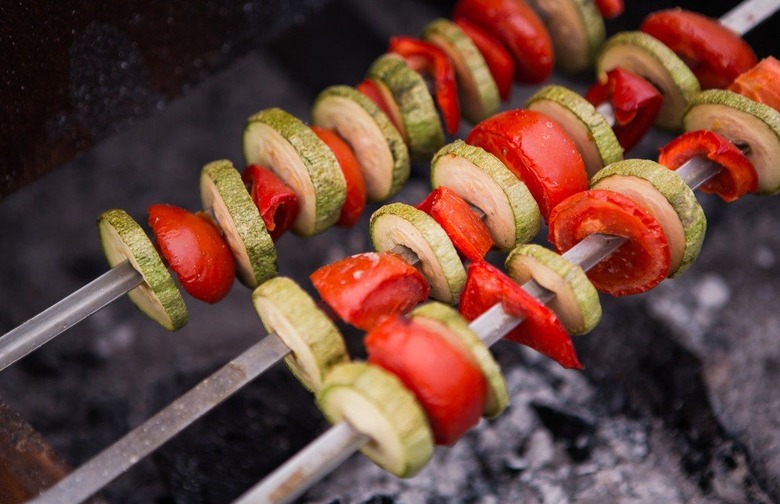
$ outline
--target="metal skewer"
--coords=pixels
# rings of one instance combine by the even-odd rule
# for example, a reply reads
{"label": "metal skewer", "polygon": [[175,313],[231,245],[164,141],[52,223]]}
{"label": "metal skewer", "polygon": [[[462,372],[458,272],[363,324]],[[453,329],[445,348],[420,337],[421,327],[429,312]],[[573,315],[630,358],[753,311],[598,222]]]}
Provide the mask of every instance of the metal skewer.
{"label": "metal skewer", "polygon": [[720,23],[742,36],[774,14],[780,7],[780,0],[745,0],[724,15],[720,17]]}

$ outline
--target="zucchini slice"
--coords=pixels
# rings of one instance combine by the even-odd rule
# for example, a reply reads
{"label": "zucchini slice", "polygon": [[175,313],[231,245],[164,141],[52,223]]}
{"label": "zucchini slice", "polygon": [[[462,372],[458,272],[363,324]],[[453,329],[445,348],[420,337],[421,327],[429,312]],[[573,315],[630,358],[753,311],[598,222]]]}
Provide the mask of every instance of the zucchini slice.
{"label": "zucchini slice", "polygon": [[532,279],[545,288],[555,293],[555,298],[548,304],[571,335],[581,335],[590,332],[598,323],[601,317],[602,311],[597,291],[581,267],[572,263],[567,259],[551,250],[536,244],[526,244],[515,248],[506,259],[505,266],[509,274],[516,282],[523,284]]}
{"label": "zucchini slice", "polygon": [[229,160],[219,160],[207,164],[201,172],[200,189],[203,207],[211,209],[223,233],[235,259],[239,278],[248,288],[253,288],[277,274],[277,254],[274,244],[256,207],[248,193],[240,175]]}
{"label": "zucchini slice", "polygon": [[393,101],[398,107],[404,127],[403,135],[409,147],[410,154],[413,159],[421,159],[430,155],[444,144],[444,134],[439,116],[432,97],[424,80],[419,74],[410,68],[400,56],[392,54],[386,54],[379,57],[371,66],[368,71],[368,77],[377,83],[379,87],[387,90],[392,99],[387,101]]}
{"label": "zucchini slice", "polygon": [[654,85],[663,95],[663,104],[655,124],[665,129],[676,131],[681,129],[683,115],[689,104],[700,90],[697,78],[680,58],[664,44],[653,37],[642,32],[621,32],[607,40],[597,60],[597,75],[601,76],[613,68],[622,67],[644,78]]}
{"label": "zucchini slice", "polygon": [[410,313],[410,317],[416,322],[444,337],[449,343],[462,349],[479,368],[484,376],[487,387],[485,401],[483,408],[483,417],[494,418],[504,411],[509,403],[509,398],[506,386],[499,365],[495,360],[485,344],[470,328],[468,322],[462,317],[458,311],[449,306],[435,302],[430,302],[416,308]]}
{"label": "zucchini slice", "polygon": [[528,99],[525,107],[545,114],[557,122],[574,141],[583,159],[588,176],[591,177],[604,166],[623,159],[623,151],[611,127],[604,117],[584,98],[575,92],[561,86],[550,85],[543,88]]}
{"label": "zucchini slice", "polygon": [[131,300],[141,311],[167,329],[173,331],[185,325],[188,319],[188,312],[182,296],[165,264],[151,241],[138,223],[124,211],[119,209],[112,209],[102,213],[97,220],[101,244],[109,265],[113,267],[127,260],[142,276],[145,281],[128,293]]}
{"label": "zucchini slice", "polygon": [[475,124],[498,112],[500,105],[500,99],[497,86],[481,53],[469,37],[454,23],[446,19],[439,18],[429,23],[423,32],[423,38],[437,46],[445,52],[452,62],[457,76],[459,100],[463,115],[467,120]]}
{"label": "zucchini slice", "polygon": [[[607,189],[626,194],[656,217],[663,228],[669,242],[671,259],[669,277],[676,277],[690,267],[699,255],[706,231],[706,217],[693,192],[675,172],[653,161],[636,159],[631,159],[609,165],[594,176],[590,186],[595,189]],[[653,197],[659,193],[663,198]],[[683,229],[680,237],[679,225]]]}
{"label": "zucchini slice", "polygon": [[337,222],[346,197],[346,183],[338,162],[333,153],[306,124],[281,109],[272,108],[258,112],[249,118],[244,130],[243,139],[244,154],[247,164],[259,164],[272,170],[292,188],[299,200],[299,213],[292,227],[293,231],[304,236],[309,236],[322,232]]}
{"label": "zucchini slice", "polygon": [[433,438],[425,413],[412,392],[407,389],[397,377],[381,368],[370,364],[354,362],[335,367],[328,375],[316,398],[318,405],[328,420],[334,424],[343,420],[348,422],[351,426],[371,439],[361,451],[376,464],[397,477],[410,477],[423,468],[432,456],[434,447]]}
{"label": "zucchini slice", "polygon": [[758,193],[766,195],[778,194],[780,188],[780,112],[766,105],[729,91],[721,90],[709,90],[701,93],[695,97],[684,118],[684,127],[686,131],[711,130],[723,136],[744,150],[747,157],[753,163],[758,175]]}
{"label": "zucchini slice", "polygon": [[530,0],[530,4],[544,22],[550,34],[558,67],[569,73],[579,72],[591,66],[595,60],[598,50],[604,42],[606,35],[606,30],[603,19],[598,9],[592,0]]}
{"label": "zucchini slice", "polygon": [[432,217],[410,205],[399,203],[393,203],[379,208],[370,218],[370,234],[374,248],[379,252],[391,251],[396,246],[401,245],[413,251],[419,259],[420,264],[417,266],[431,285],[430,297],[452,304],[456,303],[466,281],[466,271],[451,240],[443,229]]}
{"label": "zucchini slice", "polygon": [[312,111],[312,120],[315,125],[335,130],[350,146],[360,164],[366,185],[367,197],[373,201],[380,201],[388,198],[397,193],[408,179],[410,172],[409,151],[401,135],[389,119],[374,102],[352,87],[346,86],[332,86],[321,92],[315,100]]}
{"label": "zucchini slice", "polygon": [[460,139],[444,147],[436,153],[432,161],[431,174],[431,183],[434,188],[445,186],[455,191],[468,202],[481,210],[485,215],[484,221],[489,229],[496,247],[504,252],[510,250],[520,243],[528,242],[538,234],[541,226],[541,215],[538,205],[525,184],[520,180],[497,158],[481,148],[469,145]]}
{"label": "zucchini slice", "polygon": [[276,277],[260,285],[253,293],[252,297],[254,306],[267,331],[276,333],[293,353],[285,356],[285,361],[292,373],[299,379],[306,389],[316,393],[320,388],[327,373],[338,364],[348,362],[349,358],[343,338],[334,324],[316,305],[310,296],[292,280],[286,277]]}

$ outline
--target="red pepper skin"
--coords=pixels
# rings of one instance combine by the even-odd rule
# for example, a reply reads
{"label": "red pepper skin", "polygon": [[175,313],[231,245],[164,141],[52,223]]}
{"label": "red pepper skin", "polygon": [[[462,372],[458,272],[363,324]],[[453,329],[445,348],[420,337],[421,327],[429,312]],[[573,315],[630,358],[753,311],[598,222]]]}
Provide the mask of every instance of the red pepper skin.
{"label": "red pepper skin", "polygon": [[561,201],[573,194],[587,189],[589,184],[583,161],[573,141],[557,123],[544,114],[532,110],[519,109],[502,112],[476,125],[467,138],[466,142],[471,145],[481,147],[498,158],[520,179],[525,183],[539,206],[542,215],[546,220],[551,210]]}
{"label": "red pepper skin", "polygon": [[751,161],[733,144],[725,138],[712,131],[701,130],[684,133],[660,149],[659,163],[673,170],[677,169],[690,159],[696,156],[703,156],[719,164],[723,167],[720,173],[701,186],[704,192],[718,194],[726,203],[735,201],[748,192],[757,192],[758,175]]}
{"label": "red pepper skin", "polygon": [[346,197],[337,225],[342,226],[352,226],[358,221],[366,205],[366,189],[361,167],[349,145],[334,131],[312,125],[313,131],[331,150],[337,159],[346,182]]}
{"label": "red pepper skin", "polygon": [[666,236],[659,222],[650,214],[628,197],[612,191],[602,190],[591,190],[571,196],[554,209],[550,217],[548,239],[559,253],[563,253],[591,234],[600,233],[625,237],[629,240],[586,274],[599,291],[615,296],[620,296],[644,292],[655,286],[668,276],[670,265],[670,252]]}
{"label": "red pepper skin", "polygon": [[454,191],[446,187],[437,187],[416,207],[432,217],[440,224],[452,241],[457,250],[470,261],[477,261],[482,260],[493,244],[489,229],[464,199]]}
{"label": "red pepper skin", "polygon": [[149,223],[162,255],[170,267],[176,274],[183,288],[193,297],[208,303],[214,303],[222,299],[230,292],[235,276],[235,263],[232,254],[219,229],[209,217],[201,213],[194,214],[179,207],[163,204],[158,204],[148,207]]}
{"label": "red pepper skin", "polygon": [[678,8],[651,13],[643,22],[640,29],[664,43],[686,63],[699,80],[702,89],[725,88],[740,74],[754,66],[758,62],[755,54],[748,44],[737,34],[719,23],[718,20]]}
{"label": "red pepper skin", "polygon": [[250,165],[244,171],[242,178],[261,216],[272,239],[276,241],[286,230],[290,228],[295,220],[299,210],[298,198],[294,191],[272,171],[259,165]]}
{"label": "red pepper skin", "polygon": [[409,66],[419,72],[426,72],[434,76],[436,101],[443,118],[445,126],[449,134],[453,135],[457,133],[460,119],[460,108],[458,99],[456,75],[453,64],[443,50],[431,43],[411,37],[399,36],[390,38],[389,52],[398,54],[404,58]]}
{"label": "red pepper skin", "polygon": [[528,346],[551,358],[565,368],[584,369],[578,358],[571,338],[562,324],[551,310],[528,293],[519,285],[497,268],[485,261],[469,264],[466,284],[460,298],[460,311],[467,320],[472,321],[497,303],[501,303],[504,310],[511,315],[524,318],[523,322],[504,337],[511,341]]}
{"label": "red pepper skin", "polygon": [[511,53],[515,63],[515,79],[520,83],[535,84],[544,81],[551,75],[554,63],[554,56],[552,43],[544,24],[534,11],[524,1],[514,0],[459,0],[454,7],[454,19],[465,18],[489,33],[494,34]]}
{"label": "red pepper skin", "polygon": [[606,102],[610,102],[612,106],[615,120],[613,130],[621,146],[627,152],[643,137],[653,124],[659,113],[663,102],[663,97],[659,91],[645,79],[627,70],[618,67],[607,72],[606,81],[595,83],[586,93],[585,98],[596,107]]}
{"label": "red pepper skin", "polygon": [[604,19],[613,19],[617,17],[623,13],[624,9],[624,5],[623,0],[596,0],[595,2],[597,7],[601,14]]}
{"label": "red pepper skin", "polygon": [[390,253],[365,253],[351,256],[322,267],[310,275],[311,281],[323,300],[342,320],[360,329],[367,331],[371,329],[383,318],[390,315],[406,313],[428,297],[430,288],[428,283],[420,272],[397,255]]}
{"label": "red pepper skin", "polygon": [[356,89],[374,102],[384,113],[400,133],[404,130],[401,127],[397,122],[396,116],[391,111],[390,107],[379,89],[378,89],[377,84],[370,79],[366,79],[356,86]]}
{"label": "red pepper skin", "polygon": [[780,62],[775,58],[770,56],[761,60],[758,64],[740,75],[730,84],[728,89],[758,102],[763,103],[771,107],[780,112]]}
{"label": "red pepper skin", "polygon": [[484,377],[479,369],[465,354],[465,350],[456,348],[440,335],[417,324],[412,320],[400,316],[386,319],[369,333],[364,340],[370,363],[377,365],[396,375],[416,397],[425,410],[437,444],[451,446],[466,432],[479,422],[486,388]]}
{"label": "red pepper skin", "polygon": [[501,99],[505,101],[510,98],[515,70],[515,64],[511,54],[503,45],[500,41],[491,35],[491,34],[465,18],[455,18],[455,22],[461,29],[472,41],[480,52],[487,65],[498,88]]}

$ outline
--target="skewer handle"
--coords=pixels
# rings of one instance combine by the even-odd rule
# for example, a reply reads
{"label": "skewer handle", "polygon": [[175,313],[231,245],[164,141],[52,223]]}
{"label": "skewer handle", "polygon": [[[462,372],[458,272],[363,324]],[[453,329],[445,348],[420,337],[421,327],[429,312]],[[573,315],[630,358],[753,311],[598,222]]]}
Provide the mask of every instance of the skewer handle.
{"label": "skewer handle", "polygon": [[71,504],[85,500],[170,439],[203,415],[225,400],[288,354],[290,350],[275,333],[271,333],[214,373],[162,410],[76,470],[31,502],[39,504]]}
{"label": "skewer handle", "polygon": [[4,369],[46,343],[62,332],[104,307],[142,283],[142,275],[127,261],[116,266],[91,282],[27,321],[0,337],[0,372]]}

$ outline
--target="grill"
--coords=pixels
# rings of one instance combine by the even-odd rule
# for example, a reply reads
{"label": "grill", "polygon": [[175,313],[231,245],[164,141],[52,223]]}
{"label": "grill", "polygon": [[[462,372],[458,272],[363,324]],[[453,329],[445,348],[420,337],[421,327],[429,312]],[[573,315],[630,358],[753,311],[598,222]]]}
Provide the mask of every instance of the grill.
{"label": "grill", "polygon": [[[498,419],[483,424],[453,449],[439,451],[431,465],[412,481],[395,480],[358,455],[305,495],[304,502],[499,502],[598,501],[683,502],[700,500],[769,502],[780,500],[780,436],[773,423],[780,410],[780,396],[773,388],[780,365],[780,319],[775,308],[780,274],[777,199],[752,197],[731,205],[700,195],[710,229],[700,260],[683,276],[637,298],[603,299],[604,319],[593,334],[575,341],[586,372],[567,372],[533,353],[504,342],[495,348],[512,394],[512,408]],[[175,33],[210,29],[196,17],[221,16],[223,25],[237,27],[204,37],[205,43],[169,53],[169,63],[202,60],[168,76],[161,66],[149,81],[134,81],[130,72],[106,95],[72,94],[81,117],[46,117],[43,130],[78,124],[55,145],[13,135],[12,122],[25,114],[3,113],[3,160],[22,171],[4,171],[3,194],[36,180],[0,201],[0,330],[2,334],[107,270],[92,222],[101,211],[118,206],[142,223],[148,205],[163,202],[199,209],[198,179],[202,165],[219,157],[241,161],[240,131],[248,114],[275,105],[305,119],[315,94],[331,83],[357,83],[392,34],[416,34],[430,20],[449,11],[449,2],[334,0],[330,2],[214,4],[190,18],[173,15]],[[237,284],[227,299],[214,306],[187,299],[191,322],[178,333],[167,333],[124,300],[117,301],[0,375],[0,502],[18,502],[102,450],[264,335],[244,288]],[[283,366],[275,367],[105,489],[100,498],[110,502],[229,502],[286,460],[327,427],[309,396]],[[325,263],[369,249],[366,216],[352,229],[334,229],[309,240],[288,236],[279,242],[280,273],[306,283],[306,275]],[[151,63],[134,57],[136,45],[102,46],[111,22],[85,24],[69,50],[98,56],[114,46],[130,66]],[[760,57],[779,52],[772,31],[778,27],[776,16],[746,37]],[[416,204],[428,192],[427,167],[419,163],[399,199]],[[633,152],[638,157],[655,158],[655,148],[672,137],[656,131]],[[624,18],[607,26],[610,32],[638,25],[645,13],[632,5]],[[724,13],[732,2],[689,2],[685,7],[714,16]],[[589,74],[575,77],[556,75],[554,81],[584,90],[593,77]],[[344,327],[352,356],[361,356],[360,335]],[[532,89],[515,88],[511,106],[520,107]],[[262,25],[261,9],[278,14],[275,25]],[[170,19],[172,12],[144,12],[141,19]],[[10,94],[14,108],[38,95]],[[10,58],[1,65],[5,71],[26,60]],[[38,178],[79,151],[81,156]],[[163,43],[148,32],[140,40]],[[83,12],[104,20],[104,11]],[[28,15],[48,15],[44,8]]]}

